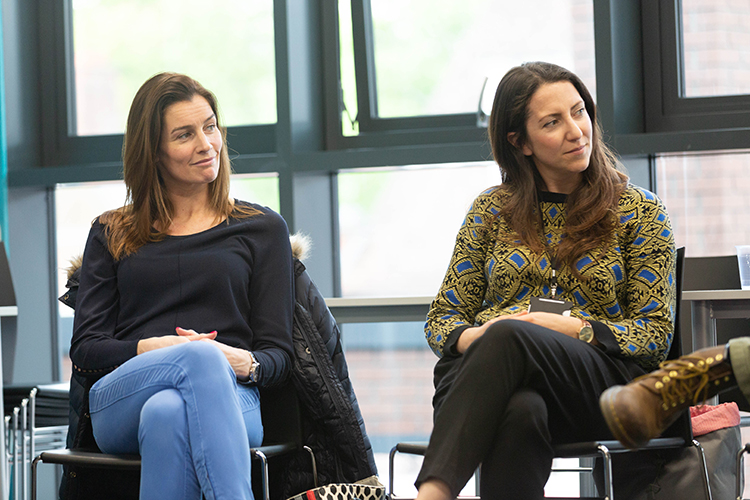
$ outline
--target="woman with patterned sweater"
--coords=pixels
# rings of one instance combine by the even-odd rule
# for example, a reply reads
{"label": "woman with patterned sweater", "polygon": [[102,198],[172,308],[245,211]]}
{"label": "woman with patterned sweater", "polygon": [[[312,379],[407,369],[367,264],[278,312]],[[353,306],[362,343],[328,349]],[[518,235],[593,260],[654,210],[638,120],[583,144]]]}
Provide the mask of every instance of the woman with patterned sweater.
{"label": "woman with patterned sweater", "polygon": [[654,194],[629,184],[601,137],[592,96],[578,77],[563,68],[547,63],[528,63],[510,70],[498,84],[488,131],[494,154],[502,173],[502,185],[486,190],[475,200],[458,234],[449,268],[428,315],[425,331],[428,342],[440,359],[435,368],[435,424],[418,482],[419,500],[455,497],[480,463],[482,498],[542,499],[553,459],[553,445],[610,435],[597,403],[601,393],[611,385],[626,383],[664,361],[673,335],[675,296],[675,247],[666,208]]}

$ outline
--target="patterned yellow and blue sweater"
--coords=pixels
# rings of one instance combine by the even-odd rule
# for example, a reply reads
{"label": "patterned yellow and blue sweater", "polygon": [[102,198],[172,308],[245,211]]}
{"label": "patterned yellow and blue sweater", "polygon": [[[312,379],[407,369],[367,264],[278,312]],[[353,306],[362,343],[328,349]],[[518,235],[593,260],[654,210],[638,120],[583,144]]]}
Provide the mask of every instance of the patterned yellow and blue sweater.
{"label": "patterned yellow and blue sweater", "polygon": [[[564,266],[557,270],[558,297],[574,303],[571,315],[591,321],[598,339],[609,354],[633,360],[648,371],[665,359],[673,336],[676,289],[675,284],[675,252],[673,235],[666,209],[655,194],[630,184],[619,200],[619,222],[603,254],[600,248],[586,254],[577,261],[576,267],[585,280],[577,279],[571,270]],[[447,340],[470,326],[480,325],[497,316],[519,312],[528,308],[532,296],[548,296],[553,267],[550,252],[536,253],[519,243],[500,240],[495,235],[509,233],[510,229],[499,214],[508,194],[497,187],[486,190],[476,198],[459,231],[451,261],[440,289],[431,306],[425,327],[427,341],[438,356],[455,343]],[[565,195],[541,193],[540,207],[548,248],[554,248],[565,232]]]}

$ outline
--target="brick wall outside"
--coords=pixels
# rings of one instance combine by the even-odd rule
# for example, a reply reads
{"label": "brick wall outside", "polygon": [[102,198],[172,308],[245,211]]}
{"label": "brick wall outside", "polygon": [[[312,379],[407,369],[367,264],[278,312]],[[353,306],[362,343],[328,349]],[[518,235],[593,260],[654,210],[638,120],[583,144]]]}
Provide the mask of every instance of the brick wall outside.
{"label": "brick wall outside", "polygon": [[425,344],[423,349],[373,350],[347,349],[346,354],[350,375],[367,428],[367,432],[377,452],[386,452],[400,440],[427,440],[432,428],[432,408],[431,399],[434,391],[432,381],[432,371],[437,358]]}
{"label": "brick wall outside", "polygon": [[750,3],[745,0],[682,0],[683,37],[686,93],[687,97],[750,93],[750,32],[747,28],[750,23]]}
{"label": "brick wall outside", "polygon": [[735,245],[750,244],[750,154],[727,154],[687,156],[664,156],[657,159],[657,189],[669,212],[678,246],[685,245],[687,255],[691,257],[730,255],[735,253]]}

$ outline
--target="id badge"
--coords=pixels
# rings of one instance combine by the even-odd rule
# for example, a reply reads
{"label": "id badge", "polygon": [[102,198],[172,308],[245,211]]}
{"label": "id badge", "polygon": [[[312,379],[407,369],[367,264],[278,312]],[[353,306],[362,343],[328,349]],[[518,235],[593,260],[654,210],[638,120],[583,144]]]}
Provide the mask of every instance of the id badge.
{"label": "id badge", "polygon": [[565,316],[569,316],[572,308],[574,304],[570,301],[547,298],[532,297],[529,304],[528,312],[546,312],[558,314]]}

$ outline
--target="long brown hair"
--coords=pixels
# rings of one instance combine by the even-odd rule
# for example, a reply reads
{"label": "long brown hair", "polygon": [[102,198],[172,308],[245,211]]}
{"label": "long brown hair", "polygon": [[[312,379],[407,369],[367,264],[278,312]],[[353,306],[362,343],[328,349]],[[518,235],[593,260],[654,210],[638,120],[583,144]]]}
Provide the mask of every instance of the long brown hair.
{"label": "long brown hair", "polygon": [[[229,197],[229,185],[231,170],[226,141],[226,129],[222,126],[215,96],[195,80],[185,75],[173,73],[160,73],[147,80],[138,91],[130,107],[123,147],[123,176],[127,191],[126,205],[102,215],[99,220],[106,226],[109,250],[116,260],[133,253],[144,244],[162,239],[165,235],[164,231],[171,226],[173,211],[158,165],[164,114],[168,107],[179,102],[189,101],[196,96],[201,96],[207,101],[215,115],[219,129],[222,133],[222,147],[219,157],[219,168],[217,178],[208,185],[210,205],[219,220],[229,216],[244,217],[261,213],[246,206],[236,206]],[[155,227],[162,229],[156,232]]]}
{"label": "long brown hair", "polygon": [[[539,208],[538,192],[544,183],[532,159],[524,155],[521,148],[528,138],[526,124],[530,99],[543,84],[567,81],[573,85],[581,96],[593,126],[589,167],[583,172],[581,185],[567,197],[565,234],[556,251],[558,261],[569,266],[576,275],[575,262],[582,256],[606,241],[615,229],[618,201],[627,184],[628,177],[618,170],[616,158],[603,140],[601,128],[597,120],[595,104],[587,88],[575,74],[557,65],[541,62],[530,62],[509,70],[499,84],[494,100],[488,131],[494,157],[500,168],[502,177],[501,189],[510,194],[500,214],[516,234],[500,236],[510,240],[520,239],[522,243],[538,253],[544,250],[541,214]],[[509,134],[514,134],[514,144],[509,141]]]}

